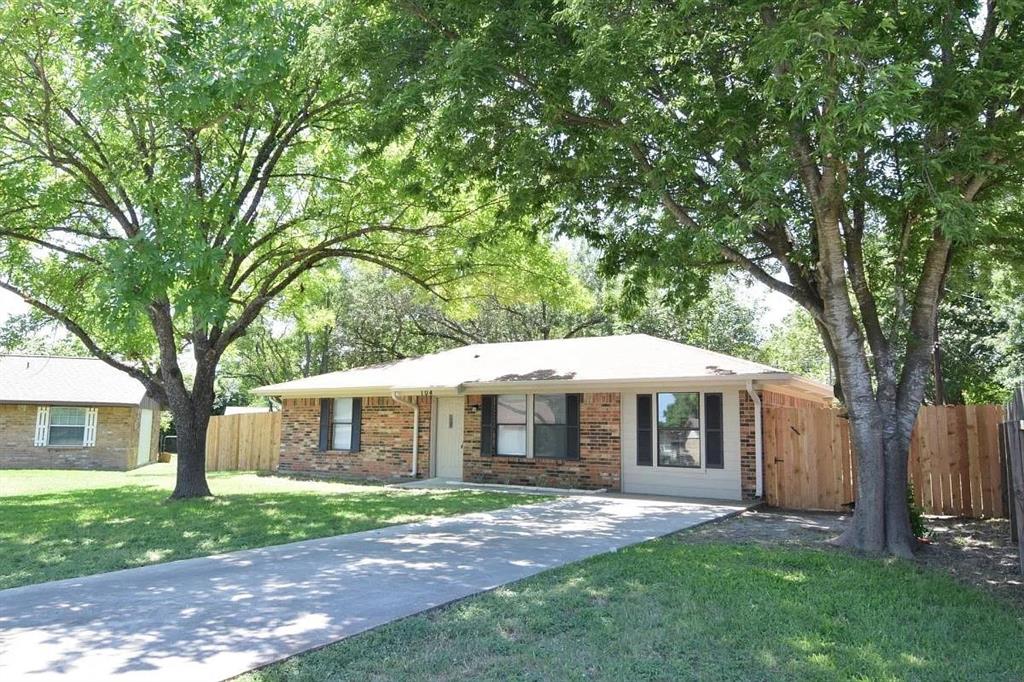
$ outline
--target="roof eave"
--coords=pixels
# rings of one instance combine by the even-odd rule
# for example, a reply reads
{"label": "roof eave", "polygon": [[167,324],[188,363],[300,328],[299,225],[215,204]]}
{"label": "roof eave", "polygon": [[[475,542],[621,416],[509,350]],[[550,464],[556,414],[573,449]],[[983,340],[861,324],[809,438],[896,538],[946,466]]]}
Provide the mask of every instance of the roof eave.
{"label": "roof eave", "polygon": [[653,388],[670,384],[677,385],[743,385],[749,381],[790,382],[795,376],[785,372],[756,372],[752,373],[653,377],[621,379],[607,378],[583,380],[578,379],[468,382],[455,386],[378,386],[356,387],[317,387],[287,388],[275,386],[260,387],[251,391],[254,395],[288,398],[379,397],[386,397],[396,393],[402,395],[441,396],[474,395],[517,390],[527,390],[531,392],[564,390],[568,388],[598,390],[603,388],[608,389]]}

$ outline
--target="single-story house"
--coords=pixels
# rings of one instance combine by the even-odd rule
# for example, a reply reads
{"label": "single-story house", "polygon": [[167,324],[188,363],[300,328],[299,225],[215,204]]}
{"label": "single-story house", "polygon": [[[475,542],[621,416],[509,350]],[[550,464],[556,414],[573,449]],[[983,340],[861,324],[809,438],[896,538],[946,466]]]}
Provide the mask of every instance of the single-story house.
{"label": "single-story house", "polygon": [[613,490],[623,492],[745,500],[763,495],[761,412],[763,404],[827,406],[833,397],[829,386],[753,362],[641,334],[473,345],[411,359],[301,379],[256,389],[256,394],[280,398],[282,405],[281,471],[378,478],[437,477],[473,482]]}
{"label": "single-story house", "polygon": [[142,383],[100,360],[91,358],[24,355],[2,355],[0,359],[0,468],[43,468],[127,470],[158,460],[160,405],[148,396]]}

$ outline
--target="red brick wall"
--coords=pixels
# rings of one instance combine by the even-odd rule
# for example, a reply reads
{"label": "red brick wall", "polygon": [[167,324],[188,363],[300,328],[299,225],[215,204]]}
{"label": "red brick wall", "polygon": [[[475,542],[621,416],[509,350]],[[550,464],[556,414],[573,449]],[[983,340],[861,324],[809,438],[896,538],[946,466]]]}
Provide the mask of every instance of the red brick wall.
{"label": "red brick wall", "polygon": [[[282,404],[282,430],[279,471],[341,475],[353,477],[385,479],[409,477],[412,463],[413,409],[390,398],[372,397],[362,399],[361,432],[361,446],[358,452],[336,451],[319,452],[320,399],[316,398],[306,399],[285,399]],[[418,455],[418,478],[429,476],[430,411],[431,398],[418,398],[420,413]]]}
{"label": "red brick wall", "polygon": [[620,426],[620,393],[592,393],[583,395],[580,410],[580,459],[573,461],[539,458],[480,456],[480,413],[470,409],[481,404],[481,396],[468,396],[466,404],[464,454],[464,480],[474,482],[593,489],[619,490],[621,481]]}
{"label": "red brick wall", "polygon": [[741,482],[741,488],[743,499],[754,499],[756,495],[756,468],[755,407],[753,401],[746,390],[741,390],[739,394],[740,454]]}
{"label": "red brick wall", "polygon": [[[95,446],[85,448],[69,447],[36,447],[34,443],[37,414],[37,405],[13,404],[0,405],[0,468],[124,470],[135,467],[138,446],[139,408],[107,406],[98,408],[96,442]],[[153,416],[159,424],[159,412]]]}

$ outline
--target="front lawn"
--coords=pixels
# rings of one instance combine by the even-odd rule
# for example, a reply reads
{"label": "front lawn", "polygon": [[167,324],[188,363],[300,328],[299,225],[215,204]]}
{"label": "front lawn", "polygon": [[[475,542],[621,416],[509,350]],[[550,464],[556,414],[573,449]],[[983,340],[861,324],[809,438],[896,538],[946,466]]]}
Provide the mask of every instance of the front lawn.
{"label": "front lawn", "polygon": [[209,473],[214,499],[167,502],[175,478],[171,465],[156,464],[131,472],[39,471],[0,471],[0,588],[85,575],[179,559],[360,531],[427,518],[489,510],[546,499],[537,496],[466,490],[439,491],[397,490],[376,486],[302,480],[235,472]]}
{"label": "front lawn", "polygon": [[669,537],[574,564],[422,616],[413,617],[249,674],[246,682],[309,680],[546,680],[835,680],[1019,680],[1024,678],[1024,613],[978,590],[909,563],[857,558],[840,552],[721,543],[689,544]]}

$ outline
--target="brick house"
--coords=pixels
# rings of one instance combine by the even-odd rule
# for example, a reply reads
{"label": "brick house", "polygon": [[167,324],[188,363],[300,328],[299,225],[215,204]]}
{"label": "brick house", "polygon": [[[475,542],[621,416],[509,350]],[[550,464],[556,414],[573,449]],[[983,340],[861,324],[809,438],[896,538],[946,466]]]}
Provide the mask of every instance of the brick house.
{"label": "brick house", "polygon": [[18,355],[0,355],[0,468],[39,469],[90,469],[123,470],[131,469],[157,460],[160,418],[159,405],[149,397],[140,382],[99,360],[89,358]]}
{"label": "brick house", "polygon": [[316,376],[256,389],[256,394],[278,397],[282,403],[281,471],[388,479],[437,477],[471,482],[611,490],[623,492],[728,499],[756,498],[762,495],[760,409],[763,404],[829,405],[832,388],[767,366],[646,335],[631,335],[475,345],[392,363]]}

